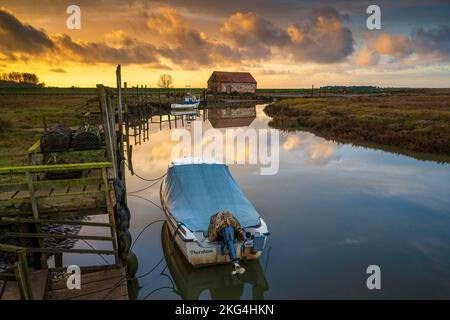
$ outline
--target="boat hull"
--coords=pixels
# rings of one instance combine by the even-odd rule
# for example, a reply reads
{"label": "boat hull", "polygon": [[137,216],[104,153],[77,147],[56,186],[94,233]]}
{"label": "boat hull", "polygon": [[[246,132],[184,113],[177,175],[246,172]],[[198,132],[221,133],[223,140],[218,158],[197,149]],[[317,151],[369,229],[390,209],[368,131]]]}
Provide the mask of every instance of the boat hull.
{"label": "boat hull", "polygon": [[[186,259],[192,266],[197,267],[229,263],[231,262],[228,254],[222,255],[220,243],[215,242],[205,246],[205,244],[198,241],[184,241],[179,235],[175,239],[176,244]],[[244,245],[242,241],[235,244],[235,248],[237,256],[240,260],[251,260],[258,259],[262,252],[260,251],[254,253],[252,247]],[[168,223],[169,232],[173,238],[176,228],[172,223]]]}
{"label": "boat hull", "polygon": [[172,103],[171,105],[171,109],[191,109],[198,108],[200,102],[196,102],[194,103],[188,103],[182,104]]}

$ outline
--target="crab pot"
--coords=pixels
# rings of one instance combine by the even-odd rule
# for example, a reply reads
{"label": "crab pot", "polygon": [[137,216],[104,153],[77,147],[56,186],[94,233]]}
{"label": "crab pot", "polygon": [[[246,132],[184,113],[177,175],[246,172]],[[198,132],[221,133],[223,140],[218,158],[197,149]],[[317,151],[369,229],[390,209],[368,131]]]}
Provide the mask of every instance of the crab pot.
{"label": "crab pot", "polygon": [[70,148],[71,142],[71,130],[69,127],[62,125],[57,125],[42,136],[40,142],[41,151],[46,153],[66,151]]}
{"label": "crab pot", "polygon": [[101,143],[100,132],[97,126],[88,125],[90,126],[83,126],[78,129],[74,136],[73,141],[73,146],[75,150],[87,150],[96,149],[100,148]]}

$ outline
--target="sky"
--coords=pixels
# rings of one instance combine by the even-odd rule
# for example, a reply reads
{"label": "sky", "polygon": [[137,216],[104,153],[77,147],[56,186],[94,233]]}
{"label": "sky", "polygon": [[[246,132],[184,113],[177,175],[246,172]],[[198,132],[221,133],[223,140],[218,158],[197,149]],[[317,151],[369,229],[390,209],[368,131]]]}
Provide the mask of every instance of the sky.
{"label": "sky", "polygon": [[[206,87],[207,80],[212,71],[249,71],[254,75],[260,88],[304,88],[331,85],[370,85],[386,87],[450,87],[450,0],[398,0],[394,1],[310,0],[156,0],[152,1],[134,0],[67,1],[63,0],[0,0],[0,73],[14,71],[36,73],[47,86],[68,86],[89,87],[100,83],[111,86],[115,85],[115,65],[122,64],[123,79],[130,87],[137,84],[155,87],[161,73],[172,74],[175,87]],[[381,30],[369,30],[366,25],[368,5],[378,5],[381,10]],[[70,15],[66,11],[70,4],[78,4],[81,14],[81,28],[71,30],[65,24]]]}

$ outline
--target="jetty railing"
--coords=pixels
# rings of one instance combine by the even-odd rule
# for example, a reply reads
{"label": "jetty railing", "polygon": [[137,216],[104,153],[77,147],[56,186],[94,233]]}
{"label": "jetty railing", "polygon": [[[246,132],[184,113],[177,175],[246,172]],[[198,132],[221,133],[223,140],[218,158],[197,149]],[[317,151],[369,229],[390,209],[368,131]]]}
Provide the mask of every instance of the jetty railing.
{"label": "jetty railing", "polygon": [[12,277],[18,284],[20,294],[22,299],[27,300],[33,300],[33,295],[28,265],[27,256],[27,252],[26,248],[21,247],[12,245],[0,244],[0,252],[4,252],[14,254],[17,256],[17,267],[15,271],[15,275],[10,275],[0,274],[0,279],[11,280]]}
{"label": "jetty railing", "polygon": [[[22,175],[25,179],[21,182],[0,184],[0,224],[17,224],[19,232],[7,231],[4,236],[11,238],[25,239],[24,243],[27,253],[34,253],[40,255],[40,267],[47,267],[47,254],[55,254],[55,263],[62,266],[62,253],[84,253],[114,255],[116,264],[119,263],[118,249],[114,211],[114,198],[108,178],[108,170],[113,167],[111,162],[100,162],[96,163],[88,163],[9,167],[0,168],[0,175],[11,175],[18,176]],[[108,241],[112,242],[112,250],[48,248],[43,245],[46,238]],[[110,236],[83,235],[42,231],[42,225],[54,224],[105,227],[110,228]],[[84,173],[84,177],[71,179],[51,180],[43,180],[48,173],[68,172],[68,171]],[[108,214],[108,223],[85,221],[81,217]],[[72,219],[78,217],[79,221]],[[28,244],[32,242],[32,247]]]}

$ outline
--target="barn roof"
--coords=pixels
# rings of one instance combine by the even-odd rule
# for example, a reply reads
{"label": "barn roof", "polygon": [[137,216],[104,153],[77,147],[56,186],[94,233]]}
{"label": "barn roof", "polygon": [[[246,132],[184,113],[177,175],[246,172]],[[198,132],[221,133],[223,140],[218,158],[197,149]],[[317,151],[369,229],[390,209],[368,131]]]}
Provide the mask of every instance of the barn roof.
{"label": "barn roof", "polygon": [[229,83],[257,83],[255,79],[253,77],[249,72],[232,72],[214,71],[210,77],[208,81],[213,80],[220,82]]}

